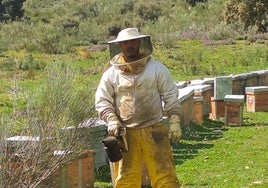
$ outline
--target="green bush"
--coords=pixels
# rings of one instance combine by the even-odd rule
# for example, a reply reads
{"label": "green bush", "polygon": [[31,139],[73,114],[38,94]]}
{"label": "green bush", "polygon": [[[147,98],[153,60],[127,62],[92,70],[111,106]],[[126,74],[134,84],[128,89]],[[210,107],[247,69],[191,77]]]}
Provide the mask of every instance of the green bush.
{"label": "green bush", "polygon": [[237,0],[229,0],[225,2],[224,7],[224,11],[223,13],[225,22],[228,24],[238,22],[242,23],[244,26],[244,30],[246,31],[251,27],[256,26],[258,32],[267,32],[268,22],[267,18],[268,10],[268,1],[266,0],[247,0],[243,1]]}
{"label": "green bush", "polygon": [[[80,136],[75,134],[65,135],[64,139],[68,140],[69,145],[63,147],[62,135],[62,128],[66,128],[70,126],[76,127],[82,122],[89,119],[92,115],[93,105],[90,88],[78,87],[75,82],[76,70],[72,68],[65,62],[56,61],[47,68],[48,74],[45,82],[33,91],[23,87],[21,80],[13,80],[7,87],[8,96],[11,100],[12,104],[12,112],[1,113],[1,117],[0,126],[1,130],[0,135],[1,143],[1,147],[7,144],[6,138],[14,136],[30,136],[32,140],[22,142],[18,142],[11,148],[16,151],[15,155],[10,149],[8,153],[4,153],[5,157],[1,157],[1,173],[5,171],[6,175],[0,177],[0,183],[1,187],[15,187],[23,185],[27,185],[27,187],[35,187],[40,184],[43,180],[49,177],[61,164],[66,162],[71,158],[76,157],[83,152],[78,140]],[[20,164],[16,168],[12,168],[14,163],[15,157],[20,160]],[[59,155],[52,154],[59,150],[63,153]],[[0,95],[0,97],[5,97],[5,95]],[[39,140],[35,140],[37,136]],[[7,105],[7,103],[3,104],[0,105]]]}
{"label": "green bush", "polygon": [[142,18],[147,21],[148,20],[154,22],[156,22],[160,16],[161,16],[162,12],[161,8],[159,6],[152,4],[141,4],[139,8],[138,9],[138,15]]}
{"label": "green bush", "polygon": [[[246,39],[254,34],[255,29],[249,26],[247,32],[243,30],[243,25],[239,22],[234,22],[230,25],[224,22],[223,6],[225,2],[220,0],[210,1],[204,1],[196,4],[192,7],[185,1],[176,1],[172,0],[152,2],[136,1],[125,1],[121,0],[114,3],[105,0],[99,1],[75,1],[61,0],[56,2],[52,0],[46,1],[41,1],[27,0],[23,6],[24,16],[22,22],[16,22],[2,23],[0,27],[0,49],[4,50],[9,49],[26,49],[29,51],[40,51],[46,53],[68,53],[75,45],[87,45],[103,43],[107,41],[111,35],[113,36],[117,34],[118,30],[127,27],[137,27],[144,33],[152,34],[154,42],[158,42],[170,47],[176,46],[177,41],[191,39],[198,40],[207,39],[211,40]],[[259,3],[257,10],[259,10],[262,26],[267,23],[266,19],[262,16],[266,4]],[[256,22],[257,32],[259,27]],[[196,3],[195,0],[190,2]]]}
{"label": "green bush", "polygon": [[13,22],[9,24],[0,23],[0,49],[5,50],[11,49],[16,50],[24,49],[28,47],[30,44],[33,36],[33,26],[31,25],[26,24],[22,22]]}
{"label": "green bush", "polygon": [[121,15],[122,13],[123,15],[133,11],[134,7],[134,2],[131,0],[123,4],[123,6],[120,11]]}

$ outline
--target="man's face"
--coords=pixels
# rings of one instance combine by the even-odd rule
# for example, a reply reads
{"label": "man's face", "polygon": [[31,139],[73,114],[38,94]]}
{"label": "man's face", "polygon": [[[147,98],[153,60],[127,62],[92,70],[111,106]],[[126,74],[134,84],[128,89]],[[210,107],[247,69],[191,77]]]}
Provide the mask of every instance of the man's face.
{"label": "man's face", "polygon": [[120,47],[124,55],[124,59],[125,58],[127,62],[134,61],[139,59],[139,50],[140,40],[138,39],[132,39],[134,40],[129,40],[120,42]]}

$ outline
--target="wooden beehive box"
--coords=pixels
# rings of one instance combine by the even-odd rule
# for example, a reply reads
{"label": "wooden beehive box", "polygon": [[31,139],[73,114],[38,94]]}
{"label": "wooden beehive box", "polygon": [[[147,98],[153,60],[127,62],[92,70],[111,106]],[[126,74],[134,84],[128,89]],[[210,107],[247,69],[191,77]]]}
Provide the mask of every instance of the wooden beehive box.
{"label": "wooden beehive box", "polygon": [[193,85],[189,87],[193,88],[194,92],[194,97],[201,97],[203,98],[202,107],[203,109],[202,110],[203,116],[208,116],[211,111],[211,96],[212,98],[211,91],[211,85]]}
{"label": "wooden beehive box", "polygon": [[197,96],[193,97],[194,99],[194,122],[199,123],[197,124],[201,124],[203,121],[203,97],[201,96]]}
{"label": "wooden beehive box", "polygon": [[246,87],[247,109],[248,112],[258,112],[262,111],[263,112],[267,112],[268,110],[268,86],[258,86],[254,87]]}
{"label": "wooden beehive box", "polygon": [[185,88],[179,89],[179,97],[180,107],[181,125],[182,127],[187,125],[193,120],[194,112],[194,99],[193,101],[194,92],[192,88],[187,87]]}
{"label": "wooden beehive box", "polygon": [[243,111],[244,95],[226,95],[224,99],[225,107],[225,125],[242,125],[243,117]]}
{"label": "wooden beehive box", "polygon": [[[75,188],[73,187],[82,188],[93,188],[94,186],[94,169],[95,169],[94,165],[95,151],[91,150],[88,150],[78,155],[77,157],[73,158],[73,157],[68,160],[59,166],[59,167],[52,176],[43,182],[39,185],[39,188],[51,187],[56,188]],[[57,151],[55,155],[61,155],[61,151]]]}
{"label": "wooden beehive box", "polygon": [[102,141],[104,139],[107,129],[105,122],[102,121],[98,119],[91,118],[82,123],[77,127],[66,127],[61,130],[61,134],[62,148],[64,150],[72,145],[74,135],[76,138],[76,145],[80,145],[79,149],[92,150],[96,151],[95,163],[95,167],[98,168],[107,164],[106,152],[103,146]]}

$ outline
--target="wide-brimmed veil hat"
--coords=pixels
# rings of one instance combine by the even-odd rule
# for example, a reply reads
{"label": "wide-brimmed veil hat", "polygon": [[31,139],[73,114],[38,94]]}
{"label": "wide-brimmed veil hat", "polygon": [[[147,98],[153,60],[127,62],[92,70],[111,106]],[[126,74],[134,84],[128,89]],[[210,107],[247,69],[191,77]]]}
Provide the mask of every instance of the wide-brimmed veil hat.
{"label": "wide-brimmed veil hat", "polygon": [[151,42],[150,35],[148,35],[140,34],[137,28],[127,28],[122,30],[118,33],[117,38],[108,42],[109,46],[110,53],[110,57],[111,59],[116,55],[122,52],[120,47],[119,44],[120,42],[130,40],[136,39],[140,39],[140,46],[139,51],[140,53],[146,55],[144,56],[149,56],[151,55],[153,50]]}

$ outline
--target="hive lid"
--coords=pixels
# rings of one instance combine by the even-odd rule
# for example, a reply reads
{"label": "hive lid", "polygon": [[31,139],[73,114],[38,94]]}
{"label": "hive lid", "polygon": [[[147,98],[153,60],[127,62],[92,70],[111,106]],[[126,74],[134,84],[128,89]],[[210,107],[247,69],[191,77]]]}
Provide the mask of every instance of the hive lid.
{"label": "hive lid", "polygon": [[243,103],[244,101],[244,97],[245,99],[244,95],[227,95],[224,97],[224,101],[227,102],[236,102]]}
{"label": "hive lid", "polygon": [[249,92],[256,93],[261,92],[268,91],[268,86],[256,86],[254,87],[246,87],[245,89],[246,93]]}

